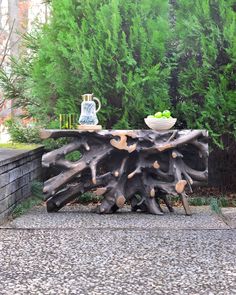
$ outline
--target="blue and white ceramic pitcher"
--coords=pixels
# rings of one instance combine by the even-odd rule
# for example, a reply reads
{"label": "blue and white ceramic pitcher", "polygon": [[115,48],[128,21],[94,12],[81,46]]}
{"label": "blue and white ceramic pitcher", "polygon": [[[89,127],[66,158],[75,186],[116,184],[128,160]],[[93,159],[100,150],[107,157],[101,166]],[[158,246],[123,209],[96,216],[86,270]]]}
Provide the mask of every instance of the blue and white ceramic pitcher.
{"label": "blue and white ceramic pitcher", "polygon": [[[98,121],[96,113],[100,110],[101,106],[101,103],[99,99],[95,97],[93,97],[93,94],[84,94],[83,96],[82,94],[83,101],[81,105],[81,112],[79,120],[79,124],[82,125],[97,125],[98,123]],[[94,100],[98,102],[98,107],[96,110],[96,105],[94,101]]]}

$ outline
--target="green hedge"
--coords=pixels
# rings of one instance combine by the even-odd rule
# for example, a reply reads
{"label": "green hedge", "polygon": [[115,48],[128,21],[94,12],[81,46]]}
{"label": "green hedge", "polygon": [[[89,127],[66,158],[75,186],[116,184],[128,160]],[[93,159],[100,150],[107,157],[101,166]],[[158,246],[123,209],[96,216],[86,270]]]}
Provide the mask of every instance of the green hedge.
{"label": "green hedge", "polygon": [[184,120],[188,127],[208,129],[211,136],[216,143],[220,144],[222,134],[231,134],[236,138],[236,18],[235,7],[236,1],[224,0],[201,0],[197,1],[179,0],[175,10],[177,20],[175,30],[175,36],[177,44],[175,54],[177,65],[178,77],[177,75],[178,85],[176,92],[178,98],[176,105],[178,112],[178,116]]}
{"label": "green hedge", "polygon": [[[230,0],[141,0],[137,1],[129,0],[51,0],[51,20],[37,33],[32,36],[27,35],[26,42],[32,53],[28,63],[29,53],[13,66],[14,87],[11,91],[18,102],[27,105],[31,113],[45,123],[61,113],[76,113],[80,111],[81,93],[93,93],[102,100],[102,110],[98,115],[103,127],[124,128],[144,128],[143,117],[168,107],[178,119],[177,127],[200,128],[208,129],[215,143],[221,145],[221,134],[236,135],[236,1]],[[5,85],[11,83],[3,76]],[[9,88],[5,87],[9,93]]]}
{"label": "green hedge", "polygon": [[99,114],[99,118],[102,124],[107,127],[124,128],[137,128],[143,126],[143,117],[151,113],[157,108],[168,108],[170,104],[168,92],[168,82],[171,69],[166,61],[166,46],[170,37],[170,32],[168,18],[168,3],[162,0],[154,1],[143,1],[111,0],[106,1],[96,0],[91,1],[53,0],[52,5],[52,15],[50,24],[44,27],[40,40],[40,46],[33,64],[32,76],[35,83],[33,89],[35,95],[41,99],[44,104],[51,106],[56,114],[79,111],[82,93],[93,93],[102,100],[102,110]]}

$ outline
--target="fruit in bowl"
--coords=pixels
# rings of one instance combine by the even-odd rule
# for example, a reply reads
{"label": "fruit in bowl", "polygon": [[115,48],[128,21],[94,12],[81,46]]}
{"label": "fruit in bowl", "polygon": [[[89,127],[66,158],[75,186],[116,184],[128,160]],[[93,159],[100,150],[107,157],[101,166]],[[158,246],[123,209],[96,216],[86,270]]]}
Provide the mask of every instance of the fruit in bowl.
{"label": "fruit in bowl", "polygon": [[162,118],[162,112],[158,112],[153,116],[156,118]]}
{"label": "fruit in bowl", "polygon": [[154,114],[156,115],[150,115],[146,118],[144,120],[147,126],[152,129],[155,130],[159,131],[163,130],[167,130],[173,127],[175,124],[177,120],[176,118],[172,118],[171,116],[171,112],[168,110],[166,110],[162,112],[159,111]]}

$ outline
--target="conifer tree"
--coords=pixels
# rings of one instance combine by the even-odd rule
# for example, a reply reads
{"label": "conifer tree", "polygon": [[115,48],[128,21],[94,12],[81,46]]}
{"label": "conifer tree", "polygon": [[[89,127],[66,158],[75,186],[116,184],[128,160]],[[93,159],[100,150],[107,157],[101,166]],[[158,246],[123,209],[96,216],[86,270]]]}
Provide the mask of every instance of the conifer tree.
{"label": "conifer tree", "polygon": [[20,61],[14,61],[12,69],[12,80],[0,71],[0,79],[9,97],[17,97],[19,103],[27,106],[31,113],[45,122],[46,116],[50,120],[62,113],[79,113],[82,93],[93,93],[102,100],[102,109],[99,113],[99,120],[104,127],[123,128],[144,128],[143,119],[146,115],[169,108],[178,119],[176,128],[200,128],[207,129],[216,144],[220,145],[223,134],[236,137],[236,0],[99,0],[51,0],[51,19],[35,37],[28,38],[27,47],[31,49],[30,62],[28,62],[28,54]]}
{"label": "conifer tree", "polygon": [[175,11],[176,21],[175,28],[176,48],[175,55],[178,71],[178,85],[177,92],[178,102],[177,104],[178,114],[189,128],[200,128],[209,130],[211,136],[216,144],[220,144],[222,134],[232,134],[236,138],[236,24],[235,1],[227,0],[201,0],[196,1],[178,0]]}
{"label": "conifer tree", "polygon": [[143,119],[147,114],[152,114],[155,110],[169,108],[168,86],[170,69],[166,61],[166,48],[170,35],[168,15],[168,1],[158,0],[153,1],[147,0],[134,1],[130,0],[88,0],[84,1],[68,0],[52,0],[52,13],[50,23],[43,29],[43,33],[40,39],[40,48],[33,65],[32,75],[34,82],[34,95],[40,98],[43,106],[47,105],[47,111],[57,113],[79,112],[80,96],[84,93],[93,93],[102,100],[102,110],[99,114],[101,123],[106,127],[125,128],[138,128],[144,126]]}

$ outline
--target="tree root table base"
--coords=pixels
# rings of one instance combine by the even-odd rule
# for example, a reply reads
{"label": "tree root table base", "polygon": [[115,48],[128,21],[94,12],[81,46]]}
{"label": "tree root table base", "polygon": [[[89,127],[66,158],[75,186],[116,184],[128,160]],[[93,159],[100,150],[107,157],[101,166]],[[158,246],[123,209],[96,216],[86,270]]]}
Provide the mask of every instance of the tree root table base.
{"label": "tree root table base", "polygon": [[[97,195],[102,195],[103,199],[97,208],[97,213],[113,213],[123,206],[127,202],[131,204],[132,211],[140,210],[154,214],[164,214],[159,204],[162,199],[171,212],[173,209],[167,199],[166,195],[180,196],[187,216],[191,214],[186,195],[186,190],[192,192],[192,187],[206,184],[208,176],[208,155],[207,132],[203,130],[170,130],[162,132],[151,130],[103,130],[99,131],[65,130],[41,130],[41,139],[66,137],[68,142],[62,147],[45,154],[42,159],[43,167],[51,168],[51,178],[45,181],[43,190],[47,201],[47,212],[55,212],[85,192],[91,191]],[[65,156],[74,151],[80,151],[81,155],[80,159],[74,162],[66,160]]]}

